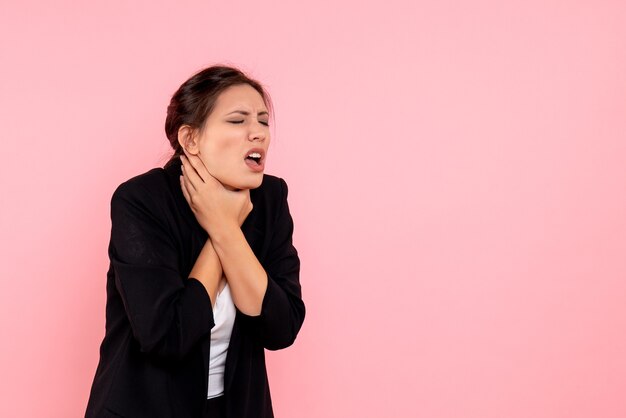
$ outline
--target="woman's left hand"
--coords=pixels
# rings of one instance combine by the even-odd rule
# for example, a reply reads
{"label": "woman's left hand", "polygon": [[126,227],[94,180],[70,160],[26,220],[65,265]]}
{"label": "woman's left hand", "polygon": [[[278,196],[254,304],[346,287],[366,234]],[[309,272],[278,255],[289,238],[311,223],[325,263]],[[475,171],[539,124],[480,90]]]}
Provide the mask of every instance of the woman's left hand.
{"label": "woman's left hand", "polygon": [[239,228],[243,223],[253,208],[249,188],[238,191],[232,191],[225,188],[220,181],[211,175],[200,158],[185,152],[185,156],[181,156],[183,171],[181,178],[181,187],[184,195],[199,223],[210,236],[219,235],[230,228]]}

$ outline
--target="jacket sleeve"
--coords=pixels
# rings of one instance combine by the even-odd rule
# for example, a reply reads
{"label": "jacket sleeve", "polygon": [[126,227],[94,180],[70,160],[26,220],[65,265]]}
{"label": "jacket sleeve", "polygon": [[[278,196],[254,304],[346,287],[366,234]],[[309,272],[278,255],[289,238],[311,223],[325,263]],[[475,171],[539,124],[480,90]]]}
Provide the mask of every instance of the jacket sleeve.
{"label": "jacket sleeve", "polygon": [[160,359],[169,360],[181,360],[201,338],[209,334],[214,322],[210,298],[203,285],[197,280],[184,278],[179,270],[178,252],[171,235],[158,211],[166,209],[153,203],[149,192],[134,185],[122,184],[114,193],[111,202],[111,213],[112,227],[109,254],[115,277],[115,284],[120,295],[135,338],[139,343],[141,351]]}
{"label": "jacket sleeve", "polygon": [[276,350],[288,347],[293,343],[303,323],[305,315],[305,306],[302,299],[299,279],[300,263],[297,251],[292,242],[292,237],[294,226],[287,201],[288,189],[286,182],[280,178],[281,194],[281,199],[271,241],[271,247],[264,265],[268,279],[267,289],[263,300],[260,316],[247,316],[247,319],[253,322],[253,326],[264,347],[270,350]]}

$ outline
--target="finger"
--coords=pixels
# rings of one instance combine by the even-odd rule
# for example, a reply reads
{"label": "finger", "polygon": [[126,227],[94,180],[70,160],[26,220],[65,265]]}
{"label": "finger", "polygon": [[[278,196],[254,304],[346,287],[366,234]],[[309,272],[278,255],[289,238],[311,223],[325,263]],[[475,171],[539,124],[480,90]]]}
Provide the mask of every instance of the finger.
{"label": "finger", "polygon": [[186,174],[185,166],[183,164],[181,167],[182,176],[181,174],[181,185],[185,185],[189,194],[192,190],[193,191],[195,192],[195,188],[193,184],[190,181],[187,175]]}
{"label": "finger", "polygon": [[182,180],[184,185],[185,185],[187,193],[189,197],[189,201],[191,204],[192,198],[192,194],[196,194],[198,192],[194,186],[191,182],[187,175],[183,171]]}
{"label": "finger", "polygon": [[200,179],[204,182],[207,177],[208,172],[201,159],[194,155],[189,154],[183,149],[186,159],[189,164],[195,171]]}
{"label": "finger", "polygon": [[212,175],[204,163],[204,162],[199,156],[188,154],[184,149],[186,157],[189,161],[194,167],[198,173],[201,178],[206,182],[209,177],[213,177]]}
{"label": "finger", "polygon": [[194,168],[191,165],[189,161],[185,156],[181,156],[182,165],[183,171],[184,176],[188,182],[192,186],[189,190],[197,190],[200,185],[204,182],[198,175]]}
{"label": "finger", "polygon": [[180,178],[180,182],[182,191],[185,198],[189,205],[190,203],[191,205],[191,200],[187,186],[185,183],[185,179],[183,178],[186,176],[181,175]]}
{"label": "finger", "polygon": [[209,172],[207,170],[207,174],[205,178],[205,184],[207,184],[215,188],[222,189],[226,190],[224,184]]}
{"label": "finger", "polygon": [[[201,182],[215,188],[225,189],[224,185],[214,176],[210,173],[200,158],[189,154],[184,150],[186,156],[180,156],[189,178],[192,182],[195,190],[200,186]],[[204,176],[200,176],[196,167],[199,167],[200,172],[204,172]],[[196,161],[196,166],[192,166],[192,161]],[[197,176],[198,181],[195,180]],[[193,176],[194,173],[196,177]]]}

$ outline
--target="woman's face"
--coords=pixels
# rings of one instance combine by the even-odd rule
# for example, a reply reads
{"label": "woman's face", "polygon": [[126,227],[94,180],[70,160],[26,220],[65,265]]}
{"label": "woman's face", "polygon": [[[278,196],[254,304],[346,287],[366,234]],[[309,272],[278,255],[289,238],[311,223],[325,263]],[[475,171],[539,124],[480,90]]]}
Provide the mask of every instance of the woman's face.
{"label": "woman's face", "polygon": [[252,86],[245,84],[230,86],[219,95],[212,111],[206,120],[204,128],[199,134],[197,141],[197,154],[211,174],[225,186],[230,189],[253,189],[259,187],[262,181],[265,162],[270,141],[270,135],[268,123],[269,117],[268,111],[261,95]]}

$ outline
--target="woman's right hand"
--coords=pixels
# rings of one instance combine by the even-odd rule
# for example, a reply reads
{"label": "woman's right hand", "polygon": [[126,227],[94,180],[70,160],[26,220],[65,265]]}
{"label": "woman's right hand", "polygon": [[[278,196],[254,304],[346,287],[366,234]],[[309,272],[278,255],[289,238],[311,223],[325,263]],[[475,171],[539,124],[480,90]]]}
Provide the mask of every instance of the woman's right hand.
{"label": "woman's right hand", "polygon": [[184,196],[201,226],[205,229],[210,236],[219,235],[231,228],[235,227],[239,229],[253,208],[249,189],[233,191],[227,189],[214,177],[208,171],[199,157],[187,154],[181,157],[183,170],[181,178],[181,185]]}

